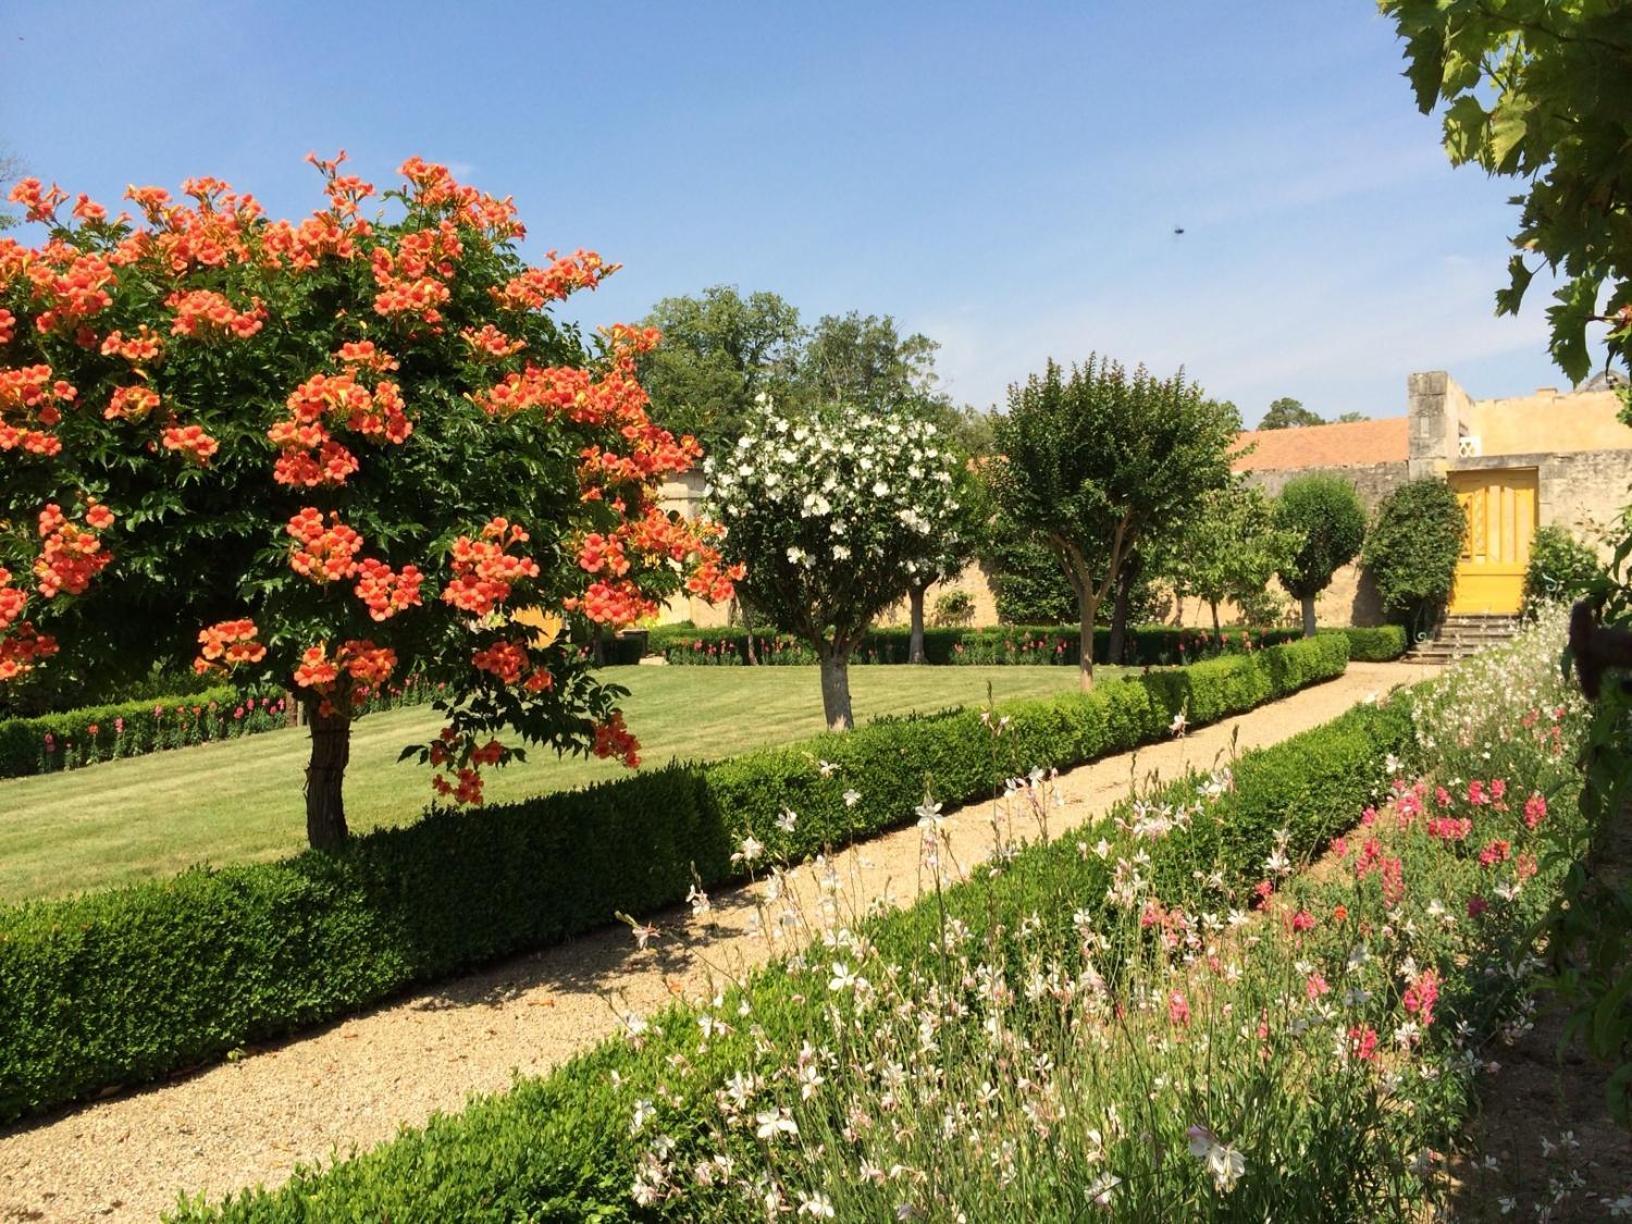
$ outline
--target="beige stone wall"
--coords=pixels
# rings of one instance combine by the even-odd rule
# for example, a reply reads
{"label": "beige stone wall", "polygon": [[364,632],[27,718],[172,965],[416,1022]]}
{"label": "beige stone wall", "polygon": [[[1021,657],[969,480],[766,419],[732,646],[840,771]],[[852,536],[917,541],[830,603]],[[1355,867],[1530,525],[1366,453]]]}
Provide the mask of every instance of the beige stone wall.
{"label": "beige stone wall", "polygon": [[1564,393],[1548,388],[1523,396],[1473,401],[1459,414],[1462,432],[1479,440],[1482,457],[1530,455],[1542,450],[1554,454],[1617,450],[1632,447],[1632,432],[1617,419],[1622,403],[1614,391]]}

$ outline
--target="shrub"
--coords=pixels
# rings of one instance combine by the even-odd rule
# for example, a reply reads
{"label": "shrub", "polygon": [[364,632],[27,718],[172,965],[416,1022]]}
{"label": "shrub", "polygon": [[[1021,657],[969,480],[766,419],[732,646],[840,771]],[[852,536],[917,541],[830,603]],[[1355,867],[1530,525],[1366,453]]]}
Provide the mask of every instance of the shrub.
{"label": "shrub", "polygon": [[1534,617],[1542,605],[1550,601],[1570,602],[1590,590],[1595,580],[1603,574],[1604,568],[1593,549],[1573,536],[1567,529],[1555,524],[1539,528],[1532,541],[1530,555],[1525,575],[1523,609],[1524,615]]}
{"label": "shrub", "polygon": [[1467,524],[1457,496],[1446,481],[1437,477],[1412,481],[1394,490],[1380,504],[1364,546],[1363,562],[1377,583],[1385,614],[1417,628],[1437,619],[1450,597]]}
{"label": "shrub", "polygon": [[1381,662],[1397,659],[1405,652],[1408,644],[1408,633],[1402,625],[1387,625],[1378,627],[1331,629],[1321,630],[1322,633],[1340,633],[1347,638],[1349,645],[1349,656],[1352,661]]}
{"label": "shrub", "polygon": [[[664,1099],[661,1131],[675,1139],[674,1166],[689,1170],[719,1113],[713,1089],[759,1040],[796,1051],[803,1036],[826,1032],[828,996],[779,962],[752,977],[745,992],[753,1020],[703,1044],[694,1015],[680,1008],[654,1019],[641,1045],[609,1040],[545,1077],[521,1081],[506,1095],[476,1099],[463,1113],[435,1118],[428,1126],[323,1172],[302,1171],[281,1191],[246,1193],[220,1209],[182,1208],[176,1220],[302,1221],[317,1218],[432,1218],[465,1220],[704,1218],[681,1204],[668,1213],[638,1210],[629,1191],[651,1134],[632,1135],[628,1117],[637,1098],[658,1099],[660,1082],[678,1090]],[[1192,869],[1207,862],[1231,888],[1251,886],[1284,827],[1288,854],[1305,858],[1359,816],[1357,799],[1380,787],[1384,755],[1407,750],[1411,723],[1403,702],[1358,708],[1332,722],[1238,761],[1234,786],[1190,827],[1149,843],[1149,876],[1170,895],[1187,895],[1202,887]],[[863,924],[859,933],[893,962],[926,968],[940,956],[938,935],[952,919],[967,927],[970,947],[1012,946],[1012,933],[1035,915],[1047,939],[1064,948],[1079,942],[1072,911],[1080,910],[1089,929],[1101,929],[1113,867],[1069,838],[1025,850],[1003,869]],[[1246,679],[1266,660],[1312,659],[1294,647],[1243,660],[1198,665]],[[1125,706],[1107,712],[1112,727],[1137,708],[1137,686],[1119,683],[1100,690]],[[1199,779],[1172,785],[1161,799],[1186,804],[1197,796]],[[975,756],[992,756],[993,740],[981,726]],[[677,1084],[669,1059],[682,1055],[691,1071]],[[1341,654],[1337,639],[1321,639],[1320,653]],[[1012,765],[1029,759],[1025,746],[1016,749]],[[1132,805],[1124,801],[1115,815],[1129,817]],[[735,1015],[733,990],[724,1014]]]}
{"label": "shrub", "polygon": [[[403,988],[592,928],[620,910],[637,915],[683,899],[695,873],[707,884],[731,875],[730,850],[751,834],[773,855],[796,859],[900,823],[931,785],[937,798],[953,804],[988,794],[1014,766],[995,760],[979,713],[957,710],[935,716],[879,720],[860,729],[699,767],[677,766],[617,782],[466,814],[436,813],[411,826],[372,833],[335,853],[308,853],[279,863],[190,871],[172,880],[0,911],[0,1116],[6,1118],[211,1059],[237,1046],[355,1011]],[[1197,724],[1242,711],[1344,671],[1347,641],[1335,635],[1107,685],[1101,692],[1008,704],[1014,750],[1025,764],[1065,767],[1162,738],[1181,709]],[[791,832],[776,821],[784,807],[801,817]],[[818,757],[838,767],[830,778],[814,768]],[[853,786],[862,794],[852,806],[842,796]]]}
{"label": "shrub", "polygon": [[974,618],[975,606],[973,598],[968,592],[961,589],[956,589],[937,596],[932,615],[933,623],[940,627],[965,627]]}

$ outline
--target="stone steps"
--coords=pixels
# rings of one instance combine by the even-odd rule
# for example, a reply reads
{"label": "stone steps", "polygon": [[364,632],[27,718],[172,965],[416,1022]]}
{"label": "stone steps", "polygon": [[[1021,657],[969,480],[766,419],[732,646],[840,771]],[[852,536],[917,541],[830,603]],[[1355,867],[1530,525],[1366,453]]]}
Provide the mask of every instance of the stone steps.
{"label": "stone steps", "polygon": [[1510,640],[1518,630],[1521,621],[1515,616],[1452,616],[1446,618],[1432,636],[1418,641],[1406,656],[1415,661],[1434,663],[1451,663],[1476,653],[1481,650]]}

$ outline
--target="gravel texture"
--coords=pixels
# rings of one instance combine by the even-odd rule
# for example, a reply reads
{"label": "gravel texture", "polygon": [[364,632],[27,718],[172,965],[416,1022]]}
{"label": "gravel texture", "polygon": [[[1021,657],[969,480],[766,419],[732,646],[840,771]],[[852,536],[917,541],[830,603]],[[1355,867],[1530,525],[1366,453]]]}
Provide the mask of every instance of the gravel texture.
{"label": "gravel texture", "polygon": [[[185,1191],[217,1198],[238,1187],[283,1181],[294,1167],[373,1146],[438,1111],[456,1111],[470,1093],[502,1091],[516,1074],[539,1075],[619,1027],[618,1012],[654,1012],[673,996],[711,993],[710,981],[765,960],[771,953],[765,935],[751,933],[766,887],[763,882],[713,897],[714,913],[699,919],[684,908],[657,916],[658,937],[638,951],[628,929],[619,925],[412,995],[367,1013],[176,1080],[89,1104],[0,1133],[0,1221],[153,1220]],[[1353,663],[1345,676],[1187,736],[1076,769],[1059,779],[1064,806],[1049,814],[1051,836],[1092,821],[1127,792],[1133,777],[1211,767],[1232,751],[1263,747],[1329,720],[1359,701],[1429,674],[1418,665]],[[835,860],[849,908],[909,902],[917,894],[920,832],[910,826],[848,849]],[[989,854],[994,836],[989,806],[971,806],[947,820],[952,858],[966,869]],[[816,872],[807,866],[793,876],[806,914],[820,910]]]}

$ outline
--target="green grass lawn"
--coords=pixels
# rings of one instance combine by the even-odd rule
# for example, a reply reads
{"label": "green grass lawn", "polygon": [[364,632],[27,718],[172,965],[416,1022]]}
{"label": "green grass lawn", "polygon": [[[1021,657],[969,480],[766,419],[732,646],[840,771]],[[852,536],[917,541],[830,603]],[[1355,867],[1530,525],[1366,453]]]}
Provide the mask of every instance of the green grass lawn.
{"label": "green grass lawn", "polygon": [[[290,729],[49,775],[0,781],[0,902],[49,896],[172,874],[193,864],[264,860],[287,854],[304,846],[303,773],[308,748],[304,729]],[[609,676],[632,690],[624,705],[648,767],[683,760],[715,758],[819,733],[824,728],[816,669],[681,667],[621,667]],[[850,673],[856,718],[985,702],[988,682],[996,699],[1044,695],[1075,685],[1075,668],[1041,666],[947,667],[853,666]],[[346,787],[347,816],[354,832],[417,819],[430,797],[427,768],[395,761],[403,744],[428,740],[441,724],[425,706],[372,715],[356,724]],[[488,772],[488,801],[502,802],[627,774],[614,762],[557,756],[541,749],[528,762]],[[1095,677],[1110,679],[1115,669],[1100,667]]]}

